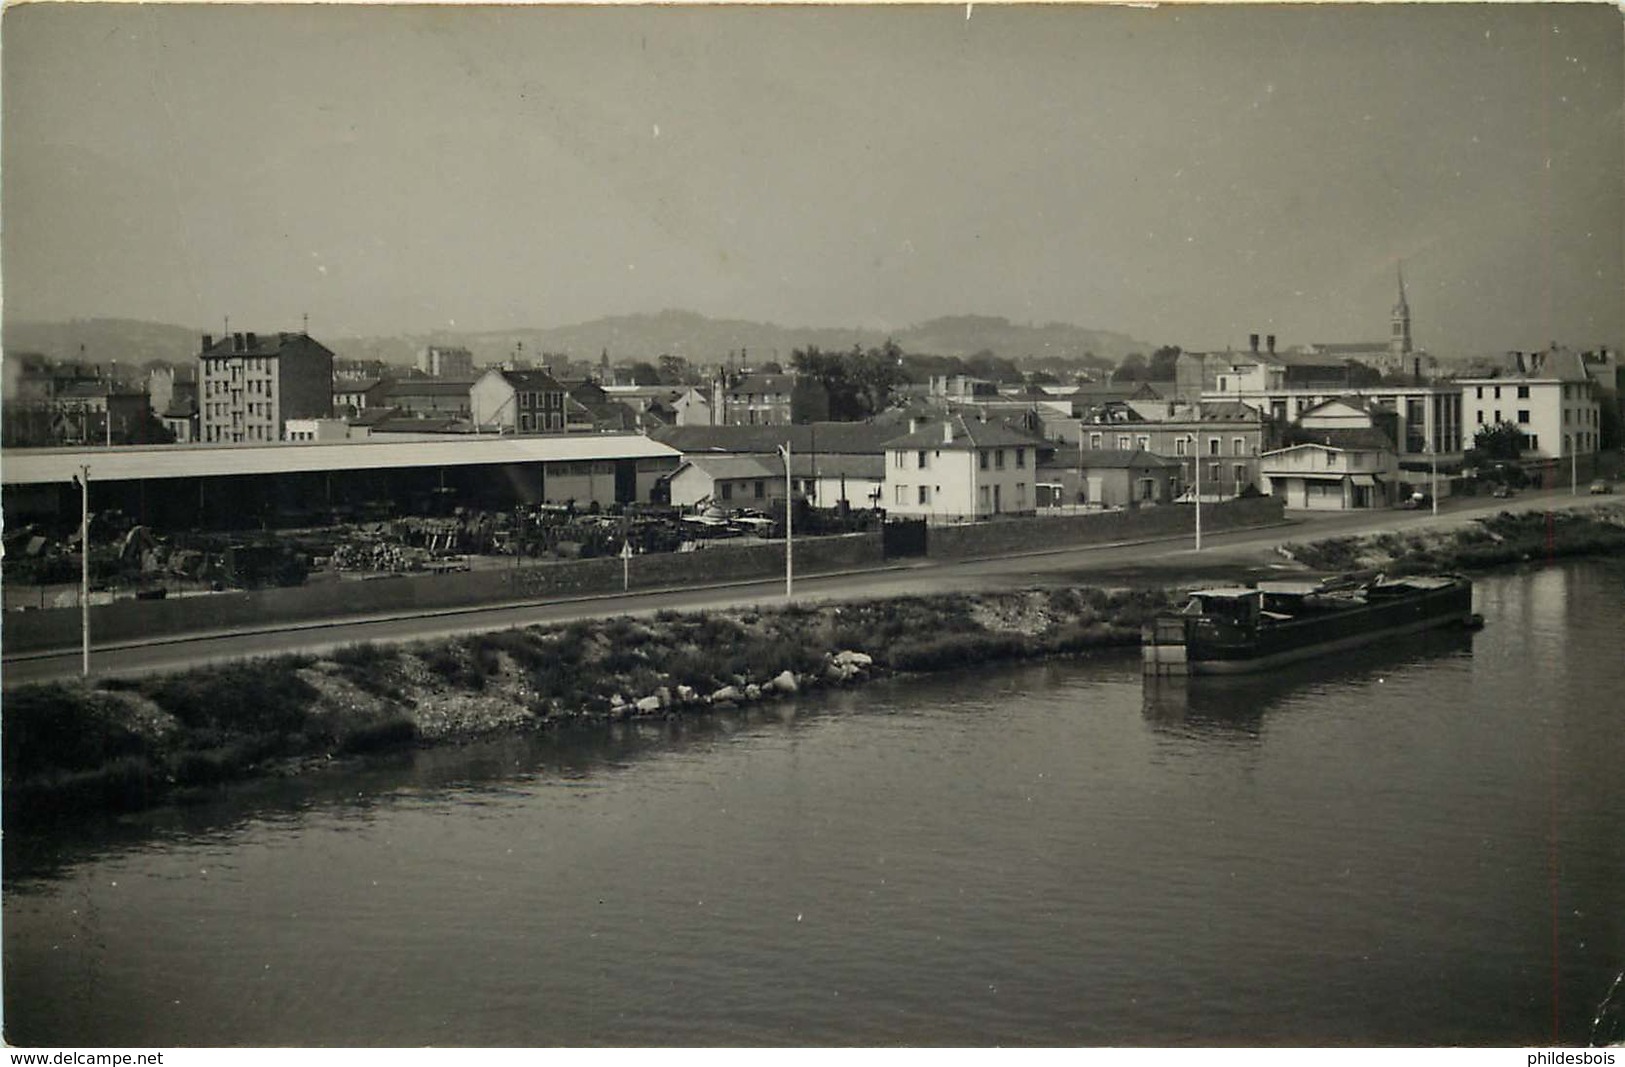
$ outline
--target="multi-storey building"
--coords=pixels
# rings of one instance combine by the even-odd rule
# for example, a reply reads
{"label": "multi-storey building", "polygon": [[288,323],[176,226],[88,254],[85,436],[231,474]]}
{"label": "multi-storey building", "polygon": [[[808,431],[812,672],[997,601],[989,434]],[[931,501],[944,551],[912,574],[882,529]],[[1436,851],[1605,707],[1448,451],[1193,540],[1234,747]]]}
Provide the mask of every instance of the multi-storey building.
{"label": "multi-storey building", "polygon": [[1536,458],[1557,458],[1594,452],[1600,448],[1601,418],[1597,384],[1580,354],[1560,349],[1544,352],[1511,354],[1508,367],[1489,376],[1458,379],[1468,434],[1476,434],[1480,428],[1505,423],[1516,426],[1521,434],[1524,453]]}
{"label": "multi-storey building", "polygon": [[998,422],[982,422],[952,414],[940,422],[911,421],[910,432],[885,443],[886,462],[885,505],[890,514],[944,522],[972,521],[1003,514],[1034,514],[1037,506],[1038,466],[1043,455],[1054,450],[1052,445],[1026,432]]}
{"label": "multi-storey building", "polygon": [[265,335],[250,332],[230,334],[217,340],[205,333],[199,355],[199,409],[200,439],[204,444],[283,441],[285,420],[291,419],[329,418],[332,410],[334,353],[306,334],[283,332]]}
{"label": "multi-storey building", "polygon": [[712,408],[723,413],[722,425],[789,425],[792,421],[793,399],[797,379],[792,375],[755,373],[744,376],[731,384],[719,380],[715,390],[716,398]]}
{"label": "multi-storey building", "polygon": [[1247,487],[1260,488],[1259,455],[1277,445],[1280,428],[1253,406],[1233,400],[1195,404],[1166,401],[1108,402],[1069,420],[1042,416],[1044,435],[1058,441],[1078,443],[1086,460],[1093,453],[1113,452],[1127,454],[1142,452],[1179,461],[1184,487],[1193,486],[1198,479],[1194,465],[1199,459],[1204,465],[1201,475],[1203,499],[1224,499],[1240,495]]}
{"label": "multi-storey building", "polygon": [[473,358],[471,351],[463,347],[427,346],[418,352],[417,369],[422,373],[433,378],[448,378],[471,379],[475,377]]}

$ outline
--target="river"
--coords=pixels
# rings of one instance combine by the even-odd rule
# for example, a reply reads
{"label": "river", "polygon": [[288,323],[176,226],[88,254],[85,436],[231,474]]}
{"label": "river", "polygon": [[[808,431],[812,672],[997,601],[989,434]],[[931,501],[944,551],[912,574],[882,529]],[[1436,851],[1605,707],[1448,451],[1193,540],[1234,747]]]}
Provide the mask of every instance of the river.
{"label": "river", "polygon": [[1485,577],[1476,584],[1483,631],[1407,640],[1260,678],[1145,687],[1131,655],[993,669],[814,695],[754,712],[417,752],[331,772],[238,786],[206,801],[101,823],[39,830],[7,824],[4,905],[5,1029],[10,1042],[27,1045],[1228,1044],[1581,1044],[1625,956],[1625,561],[1605,559]]}

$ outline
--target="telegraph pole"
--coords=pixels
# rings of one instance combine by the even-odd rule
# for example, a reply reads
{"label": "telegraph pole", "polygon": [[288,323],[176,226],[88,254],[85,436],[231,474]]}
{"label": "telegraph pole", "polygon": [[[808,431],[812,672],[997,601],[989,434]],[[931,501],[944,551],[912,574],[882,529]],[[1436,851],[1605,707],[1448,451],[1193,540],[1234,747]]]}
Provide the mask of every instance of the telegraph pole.
{"label": "telegraph pole", "polygon": [[787,600],[793,598],[793,543],[792,539],[793,519],[793,486],[791,472],[791,446],[788,441],[778,449],[783,459],[785,467],[786,491],[785,538],[785,593]]}
{"label": "telegraph pole", "polygon": [[89,465],[81,465],[79,477],[75,479],[81,490],[81,578],[80,595],[82,634],[82,675],[88,678],[90,671],[90,615],[89,611],[90,561],[88,488],[89,480]]}

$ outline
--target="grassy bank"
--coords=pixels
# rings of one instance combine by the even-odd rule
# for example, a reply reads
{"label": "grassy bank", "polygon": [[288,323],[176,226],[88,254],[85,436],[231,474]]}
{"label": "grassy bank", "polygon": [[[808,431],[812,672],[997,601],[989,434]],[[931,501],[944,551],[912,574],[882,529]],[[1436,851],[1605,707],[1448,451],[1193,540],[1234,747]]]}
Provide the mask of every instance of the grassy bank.
{"label": "grassy bank", "polygon": [[132,809],[253,774],[284,773],[327,760],[413,744],[455,741],[497,731],[541,728],[560,723],[678,715],[772,699],[819,686],[852,684],[881,673],[938,671],[992,661],[1035,658],[1138,643],[1140,623],[1169,601],[1164,593],[1069,589],[1001,594],[967,594],[689,614],[663,612],[651,619],[619,617],[399,646],[356,645],[326,656],[285,656],[147,678],[24,687],[8,694],[3,710],[5,802],[11,812]]}
{"label": "grassy bank", "polygon": [[1282,553],[1314,571],[1334,571],[1378,569],[1397,574],[1443,570],[1475,571],[1513,564],[1586,555],[1625,553],[1625,504],[1611,504],[1597,509],[1578,511],[1503,512],[1458,528],[1360,536],[1283,546]]}

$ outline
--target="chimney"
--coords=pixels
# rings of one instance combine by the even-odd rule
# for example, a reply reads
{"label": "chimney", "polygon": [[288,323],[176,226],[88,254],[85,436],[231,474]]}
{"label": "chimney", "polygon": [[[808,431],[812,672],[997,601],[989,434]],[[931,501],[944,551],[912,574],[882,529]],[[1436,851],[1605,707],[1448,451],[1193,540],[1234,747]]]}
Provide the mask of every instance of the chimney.
{"label": "chimney", "polygon": [[213,336],[207,332],[202,335],[202,350],[205,352],[213,346]]}
{"label": "chimney", "polygon": [[1266,336],[1267,352],[1272,355],[1276,352],[1276,335],[1271,334]]}
{"label": "chimney", "polygon": [[1513,354],[1515,358],[1517,371],[1521,375],[1526,373],[1526,366],[1524,358],[1524,354],[1520,351],[1515,351]]}
{"label": "chimney", "polygon": [[944,420],[943,427],[943,444],[951,444],[953,440],[953,429],[951,420]]}
{"label": "chimney", "polygon": [[232,334],[233,352],[242,352],[244,349],[244,338],[241,332]]}
{"label": "chimney", "polygon": [[1253,354],[1257,354],[1259,350],[1260,335],[1252,332],[1249,336],[1250,350]]}
{"label": "chimney", "polygon": [[248,332],[246,335],[246,346],[247,350],[254,350],[257,346],[257,336],[255,332]]}
{"label": "chimney", "polygon": [[1413,377],[1416,383],[1420,384],[1422,380],[1422,376],[1420,366],[1420,357],[1413,357]]}

